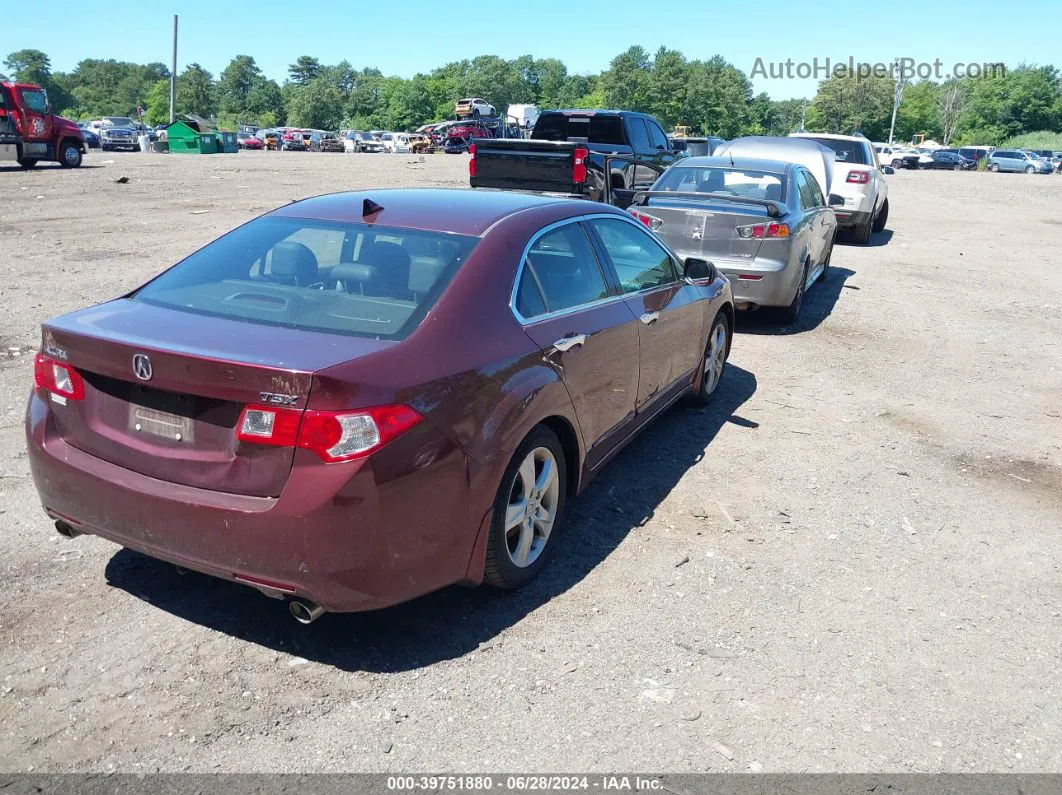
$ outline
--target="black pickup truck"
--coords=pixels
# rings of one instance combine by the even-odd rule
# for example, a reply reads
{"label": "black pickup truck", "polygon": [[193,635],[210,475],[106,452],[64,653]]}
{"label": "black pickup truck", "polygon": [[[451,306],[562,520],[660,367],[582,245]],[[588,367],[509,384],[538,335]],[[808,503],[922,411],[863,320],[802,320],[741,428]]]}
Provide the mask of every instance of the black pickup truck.
{"label": "black pickup truck", "polygon": [[474,139],[469,182],[472,188],[482,187],[557,193],[600,201],[607,199],[606,172],[608,189],[624,192],[651,185],[659,174],[677,159],[686,156],[668,137],[654,117],[637,112],[597,110],[550,110],[540,114],[529,139]]}

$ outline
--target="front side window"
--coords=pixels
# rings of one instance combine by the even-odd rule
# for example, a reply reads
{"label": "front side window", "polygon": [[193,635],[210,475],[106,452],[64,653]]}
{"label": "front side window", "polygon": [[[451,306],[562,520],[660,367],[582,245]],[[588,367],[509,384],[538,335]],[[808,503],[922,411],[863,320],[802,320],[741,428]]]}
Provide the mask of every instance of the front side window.
{"label": "front side window", "polygon": [[585,305],[608,297],[609,293],[597,259],[582,227],[577,223],[569,223],[544,234],[532,245],[524,262],[516,297],[516,307],[521,316],[528,319]]}
{"label": "front side window", "polygon": [[822,207],[826,206],[826,202],[820,186],[816,178],[809,171],[802,171],[807,182],[814,202],[814,206],[818,207]]}
{"label": "front side window", "polygon": [[589,222],[598,235],[614,267],[624,293],[631,293],[670,284],[678,279],[678,273],[670,254],[647,233],[632,223],[617,219],[596,219]]}
{"label": "front side window", "polygon": [[266,216],[252,221],[200,249],[137,291],[131,299],[177,310],[268,325],[380,339],[403,339],[419,324],[471,252],[479,239],[463,236],[345,222]]}
{"label": "front side window", "polygon": [[668,142],[666,136],[656,123],[646,118],[645,122],[649,135],[651,146],[656,149],[666,150],[668,147]]}
{"label": "front side window", "polygon": [[42,90],[35,90],[27,89],[21,91],[22,103],[27,109],[33,112],[42,114],[47,113],[48,102],[46,93]]}

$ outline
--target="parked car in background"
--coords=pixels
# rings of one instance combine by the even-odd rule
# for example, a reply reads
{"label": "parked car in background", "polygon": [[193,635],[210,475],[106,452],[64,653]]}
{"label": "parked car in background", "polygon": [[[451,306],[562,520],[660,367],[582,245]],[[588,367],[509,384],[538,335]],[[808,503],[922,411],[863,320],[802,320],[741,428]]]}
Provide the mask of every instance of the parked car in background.
{"label": "parked car in background", "polygon": [[310,136],[309,151],[318,152],[345,152],[345,147],[343,142],[336,133],[314,131]]}
{"label": "parked car in background", "polygon": [[287,129],[282,132],[279,141],[279,146],[282,151],[306,151],[306,140],[303,131],[299,130]]}
{"label": "parked car in background", "polygon": [[552,110],[541,113],[529,139],[496,139],[476,142],[470,174],[470,186],[549,192],[603,201],[606,181],[611,189],[627,191],[639,187],[648,188],[668,165],[686,155],[666,135],[658,122],[647,114],[625,111],[590,110]]}
{"label": "parked car in background", "polygon": [[649,191],[637,193],[627,212],[653,230],[680,258],[693,257],[709,260],[730,279],[737,309],[780,308],[785,322],[796,322],[800,317],[806,289],[827,273],[837,233],[837,218],[813,173],[798,163],[738,157],[719,156],[684,158],[668,168]]}
{"label": "parked car in background", "polygon": [[730,284],[708,263],[695,257],[681,262],[652,232],[615,207],[522,194],[423,189],[372,191],[321,196],[288,204],[238,227],[122,298],[44,321],[25,424],[29,464],[43,507],[64,534],[97,534],[132,549],[284,599],[297,620],[308,624],[324,612],[379,609],[461,581],[513,588],[529,583],[546,565],[563,525],[566,505],[650,421],[683,397],[699,405],[713,400],[723,376],[734,327]]}
{"label": "parked car in background", "polygon": [[343,136],[345,151],[354,153],[367,152],[383,152],[384,148],[382,142],[375,138],[367,131],[348,130]]}
{"label": "parked car in background", "polygon": [[994,147],[986,146],[966,146],[958,148],[958,153],[965,158],[972,160],[976,162],[983,159],[987,159],[988,155],[994,150]]}
{"label": "parked car in background", "polygon": [[87,148],[100,148],[101,144],[100,138],[98,134],[87,128],[87,126],[81,126],[87,123],[82,123],[78,125],[81,129],[85,144]]}
{"label": "parked car in background", "polygon": [[409,135],[409,141],[410,151],[415,154],[423,154],[429,152],[432,147],[432,142],[429,136],[418,133],[413,133]]}
{"label": "parked car in background", "polygon": [[884,228],[889,215],[888,184],[884,177],[893,171],[892,167],[880,165],[871,143],[865,137],[822,133],[791,133],[791,137],[802,138],[815,141],[832,149],[836,156],[838,175],[829,189],[831,194],[841,196],[844,203],[834,206],[840,227],[851,232],[856,242],[868,244],[872,232],[881,232]]}
{"label": "parked car in background", "polygon": [[1054,169],[1052,165],[1035,154],[1027,151],[1010,149],[1012,150],[995,150],[988,158],[988,170],[995,172],[1023,172],[1028,174],[1045,173],[1051,173]]}
{"label": "parked car in background", "polygon": [[900,146],[887,144],[874,144],[874,148],[876,152],[879,163],[885,165],[889,165],[895,169],[905,167],[904,157],[912,154],[912,150]]}
{"label": "parked car in background", "polygon": [[131,127],[111,126],[103,126],[99,133],[102,151],[114,151],[118,150],[139,151],[139,144],[137,134]]}
{"label": "parked car in background", "polygon": [[239,149],[256,150],[261,150],[265,147],[263,140],[248,132],[237,132],[237,145]]}
{"label": "parked car in background", "polygon": [[931,157],[931,161],[921,166],[926,169],[965,170],[975,169],[977,161],[962,156],[957,151],[937,150]]}
{"label": "parked car in background", "polygon": [[492,117],[496,115],[496,111],[495,107],[484,100],[479,98],[469,98],[458,100],[455,106],[455,115],[459,118],[463,118],[470,117],[476,119],[483,117]]}
{"label": "parked car in background", "polygon": [[537,121],[541,111],[536,105],[530,104],[510,104],[506,111],[506,123],[513,125],[522,131],[531,129]]}
{"label": "parked car in background", "polygon": [[687,136],[680,138],[672,138],[671,141],[677,151],[681,151],[692,157],[708,156],[713,154],[715,150],[726,140],[718,137],[691,137]]}

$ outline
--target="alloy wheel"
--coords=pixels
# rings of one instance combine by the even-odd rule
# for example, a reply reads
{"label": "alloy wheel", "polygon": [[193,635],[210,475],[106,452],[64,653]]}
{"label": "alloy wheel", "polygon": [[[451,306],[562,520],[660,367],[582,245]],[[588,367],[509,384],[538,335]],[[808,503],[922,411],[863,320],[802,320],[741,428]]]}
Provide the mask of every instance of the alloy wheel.
{"label": "alloy wheel", "polygon": [[725,323],[718,323],[713,329],[705,355],[703,392],[707,395],[713,394],[720,381],[726,361],[727,353],[727,329]]}
{"label": "alloy wheel", "polygon": [[558,463],[552,451],[545,447],[536,447],[530,451],[521,463],[511,489],[505,512],[504,532],[506,549],[511,563],[520,568],[526,568],[534,563],[545,548],[557,517],[560,495],[560,481],[558,475]]}

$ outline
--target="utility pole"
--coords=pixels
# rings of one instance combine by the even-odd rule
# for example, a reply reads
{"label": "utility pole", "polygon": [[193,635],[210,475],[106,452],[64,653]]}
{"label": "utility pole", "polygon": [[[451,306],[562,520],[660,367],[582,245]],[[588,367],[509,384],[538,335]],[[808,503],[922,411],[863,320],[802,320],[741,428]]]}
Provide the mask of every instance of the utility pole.
{"label": "utility pole", "polygon": [[888,141],[889,146],[893,144],[895,126],[898,109],[901,102],[902,92],[906,81],[902,77],[899,71],[899,58],[894,63],[893,67],[895,84],[894,93],[894,104],[893,108]]}
{"label": "utility pole", "polygon": [[801,119],[800,132],[806,132],[806,115],[807,107],[808,103],[806,97],[802,106],[802,115]]}
{"label": "utility pole", "polygon": [[173,37],[170,87],[170,101],[169,120],[170,124],[174,123],[176,119],[176,91],[177,69],[177,46],[178,24],[178,16],[175,14],[173,18]]}

